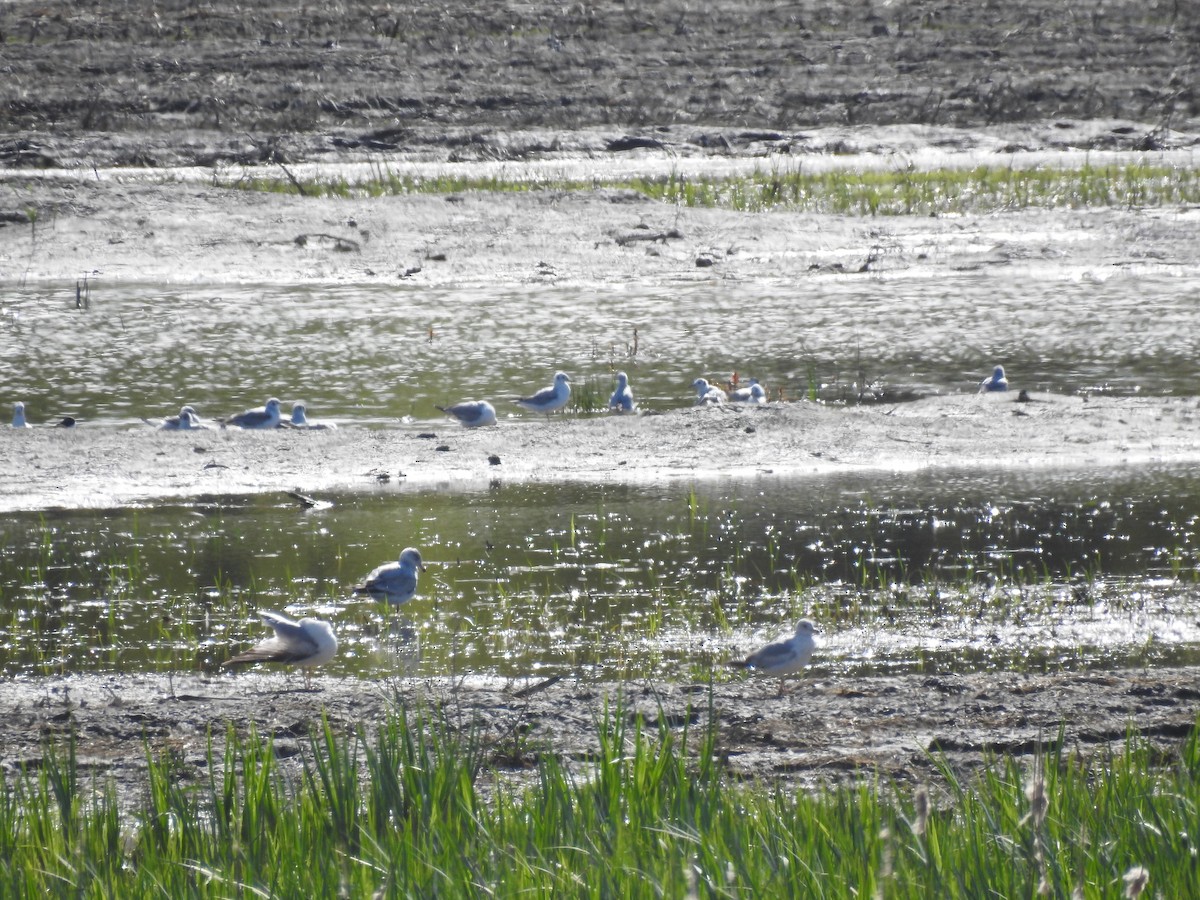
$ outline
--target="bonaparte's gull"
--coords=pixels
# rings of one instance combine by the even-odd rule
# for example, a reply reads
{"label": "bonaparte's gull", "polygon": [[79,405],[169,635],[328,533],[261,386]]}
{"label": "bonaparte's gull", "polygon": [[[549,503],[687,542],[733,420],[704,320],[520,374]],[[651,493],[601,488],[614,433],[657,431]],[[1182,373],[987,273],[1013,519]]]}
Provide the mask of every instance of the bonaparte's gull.
{"label": "bonaparte's gull", "polygon": [[497,424],[496,411],[490,402],[479,400],[472,401],[464,401],[449,407],[436,406],[436,408],[453,417],[467,427],[477,427]]}
{"label": "bonaparte's gull", "polygon": [[553,385],[542,389],[530,397],[522,398],[515,398],[514,402],[528,411],[548,414],[564,407],[569,400],[571,391],[569,383],[570,378],[562,371],[556,373]]}
{"label": "bonaparte's gull", "polygon": [[727,399],[725,392],[718,387],[709,384],[707,380],[703,378],[697,378],[692,385],[696,390],[697,396],[696,405],[721,404]]}
{"label": "bonaparte's gull", "polygon": [[[306,617],[296,621],[280,613],[265,611],[259,615],[274,629],[274,635],[260,642],[250,649],[226,661],[222,665],[228,667],[264,662],[275,662],[307,667],[322,665],[335,656],[338,645],[332,626],[326,621]],[[306,684],[311,679],[306,667],[305,676]]]}
{"label": "bonaparte's gull", "polygon": [[280,401],[275,398],[270,398],[263,408],[250,409],[230,417],[224,420],[223,426],[232,426],[247,429],[268,429],[277,427],[281,424],[280,407]]}
{"label": "bonaparte's gull", "polygon": [[609,409],[621,412],[634,412],[636,406],[631,388],[628,382],[628,375],[624,372],[618,372],[617,377],[617,384],[609,402]]}
{"label": "bonaparte's gull", "polygon": [[992,375],[982,380],[979,386],[979,392],[985,392],[1008,391],[1008,383],[1003,365],[996,365]]}
{"label": "bonaparte's gull", "polygon": [[291,416],[289,422],[282,423],[289,427],[313,430],[333,430],[337,428],[336,424],[329,422],[309,420],[306,414],[306,404],[302,401],[294,401]]}
{"label": "bonaparte's gull", "polygon": [[[742,660],[729,662],[729,665],[765,675],[782,678],[800,672],[809,664],[815,645],[814,635],[815,629],[813,622],[807,618],[800,620],[793,636],[785,640],[769,644]],[[782,681],[779,688],[782,692]]]}
{"label": "bonaparte's gull", "polygon": [[202,422],[195,409],[191,405],[186,405],[181,408],[180,415],[164,418],[159,426],[159,430],[191,430],[208,429],[207,425]]}
{"label": "bonaparte's gull", "polygon": [[402,551],[397,562],[386,563],[372,570],[363,581],[354,587],[354,593],[368,594],[394,605],[404,604],[413,598],[417,589],[418,573],[425,570],[420,553],[417,549],[409,547]]}
{"label": "bonaparte's gull", "polygon": [[17,401],[14,405],[12,423],[12,428],[28,428],[32,427],[27,421],[25,415],[25,404],[21,401]]}
{"label": "bonaparte's gull", "polygon": [[759,383],[757,379],[751,379],[746,387],[738,388],[729,394],[729,399],[731,402],[765,404],[767,401],[766,391]]}

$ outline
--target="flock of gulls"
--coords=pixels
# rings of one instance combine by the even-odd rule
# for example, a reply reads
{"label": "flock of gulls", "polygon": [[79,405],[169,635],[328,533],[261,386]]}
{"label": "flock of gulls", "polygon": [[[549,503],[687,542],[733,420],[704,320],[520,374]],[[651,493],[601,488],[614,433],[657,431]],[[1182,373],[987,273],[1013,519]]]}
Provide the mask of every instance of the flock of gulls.
{"label": "flock of gulls", "polygon": [[[331,430],[337,427],[335,423],[310,420],[307,416],[307,405],[302,401],[293,401],[290,417],[283,418],[280,399],[272,397],[262,407],[254,408],[214,421],[220,428],[259,429],[289,428],[313,430]],[[694,380],[692,386],[696,393],[695,404],[699,406],[734,404],[767,404],[768,394],[757,378],[751,378],[742,386],[735,372],[727,389],[702,377]],[[570,377],[560,370],[555,375],[552,384],[526,397],[513,398],[513,402],[526,411],[548,415],[566,408],[571,396]],[[435,407],[468,428],[498,424],[496,408],[486,400],[464,400],[453,405]],[[184,405],[178,414],[164,418],[157,424],[147,419],[147,423],[167,431],[205,430],[214,427],[201,418],[194,406]],[[619,413],[634,413],[638,409],[627,373],[617,372],[615,388],[608,402],[609,411]],[[1008,383],[1003,366],[996,365],[992,374],[979,383],[979,392],[1007,391]],[[29,428],[24,403],[18,401],[14,405],[12,428]],[[46,423],[55,427],[75,427],[75,418],[66,417],[56,422]]]}
{"label": "flock of gulls", "polygon": [[[332,623],[315,618],[303,618],[297,621],[275,611],[264,611],[259,614],[272,630],[272,635],[223,663],[224,668],[261,663],[277,663],[304,668],[306,685],[310,685],[311,670],[330,661],[337,654],[338,642]],[[800,620],[792,637],[765,646],[744,659],[728,661],[728,666],[779,679],[779,692],[782,696],[784,678],[802,673],[809,664],[815,647],[815,625],[808,618]],[[384,564],[371,571],[352,591],[397,606],[410,602],[417,594],[419,573],[426,570],[419,550],[410,546],[402,551],[397,561]]]}
{"label": "flock of gulls", "polygon": [[[294,620],[279,612],[265,611],[260,615],[273,632],[269,637],[223,663],[226,668],[268,662],[303,667],[307,684],[312,669],[333,660],[339,645],[331,622],[309,617]],[[800,620],[792,637],[770,644],[741,660],[729,661],[730,666],[781,679],[802,673],[809,664],[815,647],[815,625],[808,618]],[[352,591],[397,606],[407,603],[417,594],[419,572],[426,571],[418,548],[405,548],[397,560],[374,568]],[[294,401],[290,417],[284,419],[279,399],[271,398],[266,404],[217,421],[221,428],[262,429],[285,427],[305,429],[334,429],[335,424],[309,421],[305,403]],[[766,404],[766,391],[754,377],[744,386],[737,386],[736,376],[729,391],[700,377],[693,382],[697,406],[730,403]],[[527,411],[548,415],[567,406],[571,392],[569,376],[560,370],[552,384],[527,397],[512,398],[516,404]],[[468,427],[495,425],[496,409],[486,400],[468,400],[439,409]],[[179,431],[211,428],[189,404],[176,416],[165,418],[156,426],[163,430]],[[637,408],[627,374],[620,372],[608,406],[613,412],[634,413]],[[1007,391],[1008,382],[1003,366],[996,365],[992,374],[979,383],[979,392]],[[28,428],[23,401],[15,403],[12,428]],[[73,418],[54,423],[56,427],[73,427]]]}

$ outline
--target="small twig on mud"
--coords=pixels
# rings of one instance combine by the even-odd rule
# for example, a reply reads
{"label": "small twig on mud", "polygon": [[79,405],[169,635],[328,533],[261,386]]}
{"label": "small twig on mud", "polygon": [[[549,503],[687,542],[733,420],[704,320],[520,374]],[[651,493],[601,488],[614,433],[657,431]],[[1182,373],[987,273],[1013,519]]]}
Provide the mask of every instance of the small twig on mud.
{"label": "small twig on mud", "polygon": [[310,239],[319,239],[332,241],[334,245],[333,250],[340,252],[360,252],[360,246],[358,242],[348,238],[344,238],[326,233],[303,233],[296,236],[293,241],[298,247],[305,247]]}
{"label": "small twig on mud", "polygon": [[614,241],[621,246],[636,242],[665,242],[669,239],[683,239],[683,233],[677,229],[673,228],[666,231],[652,232],[648,230],[633,232],[614,236]]}
{"label": "small twig on mud", "polygon": [[277,163],[301,196],[308,196],[308,192],[303,185],[290,171],[282,162]]}
{"label": "small twig on mud", "polygon": [[562,675],[556,675],[514,692],[512,696],[518,699],[524,699],[549,688],[562,680]]}

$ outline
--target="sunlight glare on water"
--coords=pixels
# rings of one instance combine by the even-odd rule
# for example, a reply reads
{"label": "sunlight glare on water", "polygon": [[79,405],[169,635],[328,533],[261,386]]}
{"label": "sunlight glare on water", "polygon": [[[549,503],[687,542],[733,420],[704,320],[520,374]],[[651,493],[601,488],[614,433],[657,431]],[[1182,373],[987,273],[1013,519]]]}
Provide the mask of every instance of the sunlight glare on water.
{"label": "sunlight glare on water", "polygon": [[[645,674],[675,677],[726,677],[720,663],[788,630],[800,615],[814,616],[823,631],[817,669],[827,672],[957,671],[1000,666],[1031,670],[1200,662],[1200,492],[1189,473],[1162,469],[1115,483],[1093,481],[1084,473],[1049,473],[1017,483],[964,473],[883,478],[761,479],[672,486],[500,485],[478,493],[337,496],[325,509],[307,511],[277,497],[217,498],[150,509],[22,514],[4,520],[0,588],[9,602],[0,618],[0,672],[208,670],[263,631],[255,612],[271,608],[336,620],[343,648],[329,670],[371,677],[389,674]],[[417,599],[398,611],[350,595],[354,582],[409,544],[422,548],[428,566]],[[397,647],[400,632],[415,635],[412,647]]]}
{"label": "sunlight glare on water", "polygon": [[171,286],[96,283],[90,308],[74,309],[74,291],[6,288],[0,295],[0,328],[7,345],[0,357],[0,382],[9,398],[24,399],[35,422],[67,414],[96,424],[162,417],[191,402],[206,418],[227,415],[276,395],[286,402],[304,398],[315,416],[369,423],[438,416],[434,406],[469,397],[492,399],[503,415],[514,410],[506,401],[546,385],[560,367],[570,373],[578,395],[589,383],[602,403],[618,369],[627,371],[643,409],[666,409],[689,403],[693,378],[758,377],[777,396],[855,400],[861,384],[879,383],[893,391],[970,392],[996,361],[1006,365],[1014,388],[1067,393],[1079,390],[1192,394],[1193,362],[1200,353],[1200,302],[1190,280],[1151,273],[1045,283],[1012,270],[1002,280],[969,273],[949,278],[816,276],[807,284],[686,283],[667,288],[632,285],[624,289],[537,285],[488,291],[403,285]]}

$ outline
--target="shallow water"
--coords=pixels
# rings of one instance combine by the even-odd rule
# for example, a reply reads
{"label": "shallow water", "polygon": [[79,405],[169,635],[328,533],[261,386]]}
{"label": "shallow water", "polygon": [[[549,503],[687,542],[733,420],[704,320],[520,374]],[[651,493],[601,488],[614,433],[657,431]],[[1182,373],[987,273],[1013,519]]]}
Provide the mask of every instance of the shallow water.
{"label": "shallow water", "polygon": [[[0,525],[7,551],[0,565],[0,673],[111,670],[176,671],[212,666],[264,632],[255,611],[273,608],[333,618],[343,646],[330,671],[363,675],[463,673],[621,675],[705,678],[723,662],[788,629],[800,615],[812,615],[823,628],[817,669],[828,673],[946,671],[999,667],[1033,670],[1200,662],[1200,487],[1189,472],[1163,469],[1115,482],[1062,471],[1021,480],[961,473],[810,480],[771,478],[665,486],[511,485],[476,493],[338,496],[314,511],[268,497],[220,498],[151,509],[7,516]],[[428,564],[417,600],[397,611],[349,594],[354,581],[410,543],[423,549]]]}
{"label": "shallow water", "polygon": [[548,384],[557,368],[571,374],[578,401],[606,404],[616,370],[627,370],[640,404],[650,410],[689,404],[693,378],[758,377],[777,395],[854,401],[863,384],[923,393],[973,391],[995,362],[1006,365],[1013,388],[1066,393],[1082,390],[1192,395],[1195,360],[1200,353],[1200,290],[1195,279],[1152,268],[1118,272],[1065,270],[1057,283],[1024,272],[1015,260],[1001,278],[969,273],[949,278],[912,272],[888,278],[827,276],[796,284],[687,283],[665,288],[632,285],[623,290],[537,286],[491,291],[403,286],[175,286],[96,283],[88,309],[76,309],[74,291],[0,287],[0,409],[21,398],[35,423],[67,415],[92,424],[121,424],[174,414],[187,402],[209,419],[261,404],[269,396],[308,401],[310,416],[378,424],[404,417],[436,418],[436,407],[468,397],[492,399],[502,415],[520,413],[508,400]]}
{"label": "shallow water", "polygon": [[[274,498],[218,498],[152,509],[0,517],[5,553],[0,565],[0,671],[172,670],[211,665],[264,632],[255,611],[275,608],[332,617],[343,640],[333,671],[359,673],[629,673],[698,677],[812,614],[824,629],[818,667],[827,671],[938,671],[995,666],[1043,668],[1200,662],[1197,523],[1200,489],[1188,471],[1155,470],[1118,477],[1056,471],[1035,477],[929,474],[812,480],[760,479],[662,486],[502,485],[481,493],[338,496],[312,512]],[[570,371],[578,398],[605,401],[615,369],[627,370],[644,409],[690,405],[694,377],[756,376],[784,395],[854,401],[863,382],[919,392],[970,392],[996,361],[1006,364],[1014,388],[1068,393],[1082,389],[1194,396],[1193,363],[1200,349],[1200,294],[1193,279],[1150,268],[1101,273],[1064,269],[1058,282],[1024,273],[1016,262],[998,276],[815,277],[803,285],[720,283],[596,289],[537,285],[495,290],[366,286],[94,285],[89,309],[76,310],[73,291],[0,289],[0,387],[4,398],[24,399],[34,422],[70,413],[89,427],[140,427],[191,402],[208,418],[262,403],[268,395],[307,400],[311,416],[373,427],[438,417],[435,404],[486,396],[508,415],[505,399],[546,384],[557,367]],[[418,600],[397,614],[348,595],[354,581],[410,544],[421,547],[431,564]]]}

